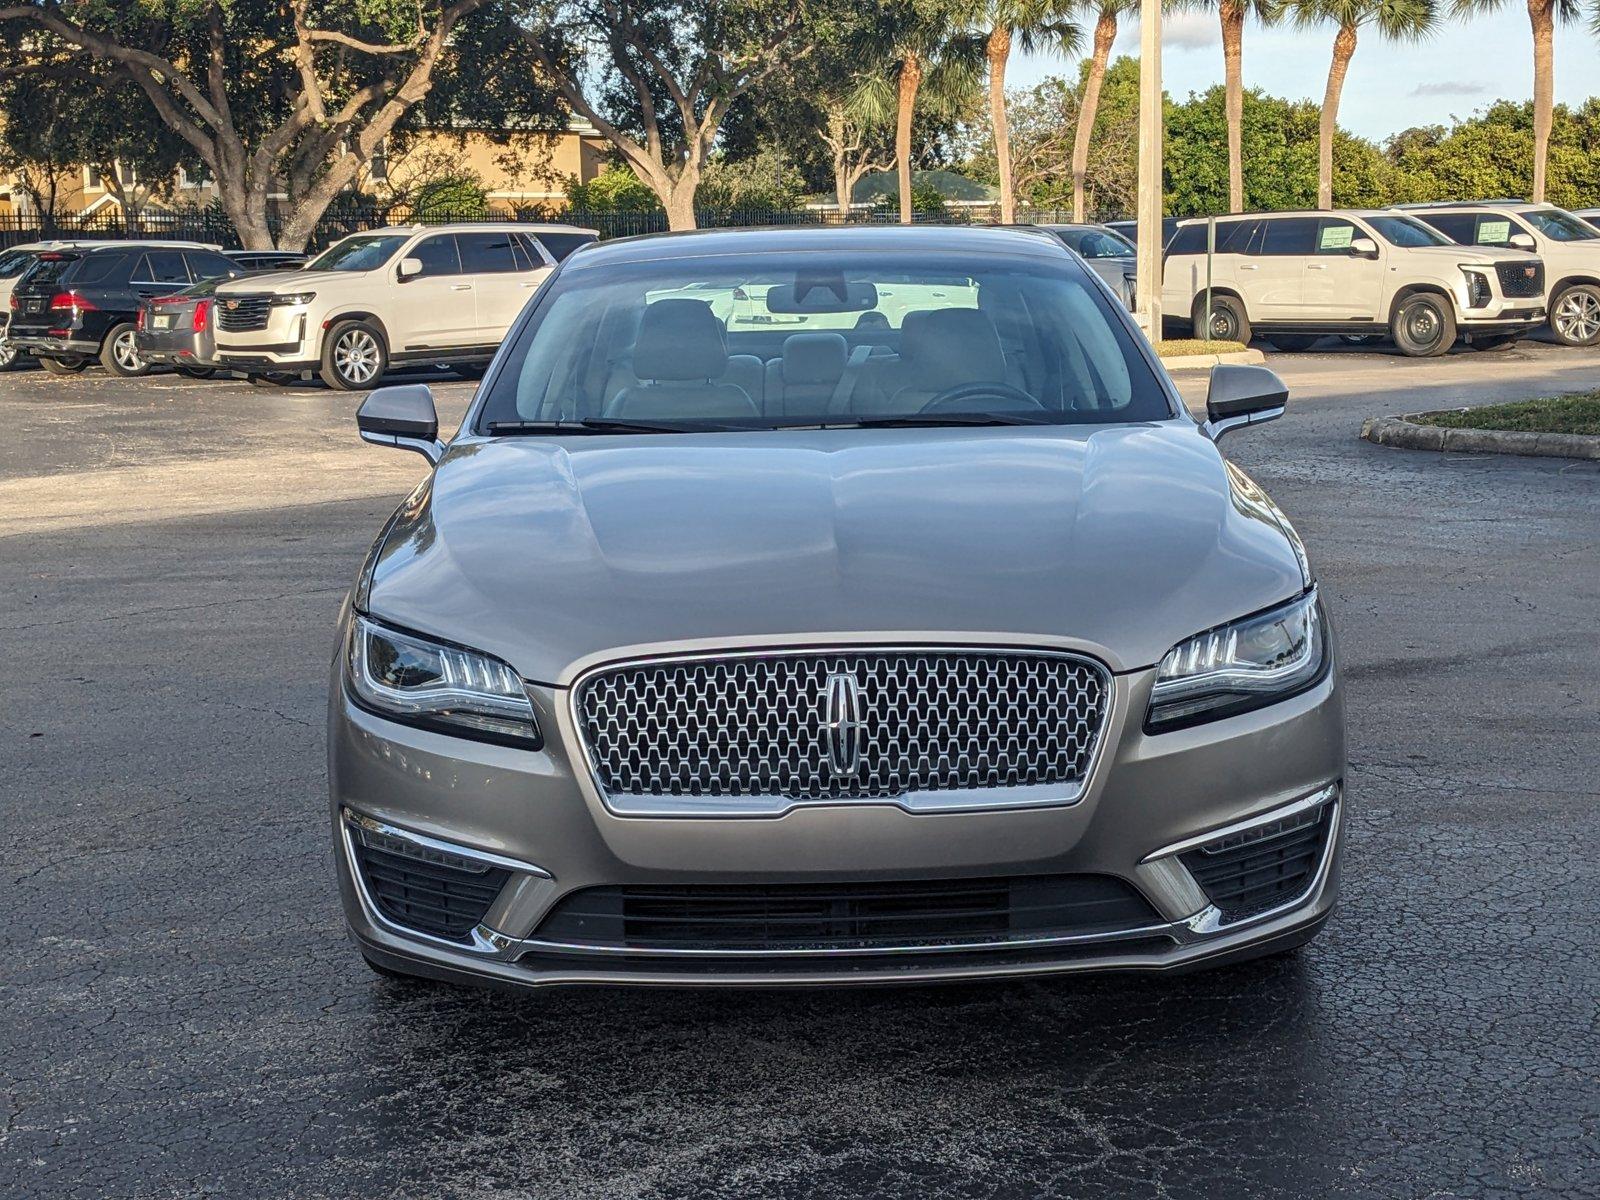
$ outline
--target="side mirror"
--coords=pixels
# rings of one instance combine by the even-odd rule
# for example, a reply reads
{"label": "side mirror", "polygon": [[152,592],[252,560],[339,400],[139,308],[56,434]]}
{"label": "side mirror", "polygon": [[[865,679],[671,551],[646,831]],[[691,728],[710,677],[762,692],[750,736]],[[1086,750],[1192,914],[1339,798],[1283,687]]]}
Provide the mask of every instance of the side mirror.
{"label": "side mirror", "polygon": [[1201,432],[1215,442],[1225,433],[1241,426],[1261,423],[1276,419],[1284,414],[1288,398],[1288,388],[1273,371],[1261,366],[1220,365],[1213,368],[1209,381],[1207,400],[1207,419],[1201,427]]}
{"label": "side mirror", "polygon": [[423,271],[424,265],[421,259],[414,257],[406,257],[401,260],[397,269],[397,280],[403,281],[420,275]]}
{"label": "side mirror", "polygon": [[1510,235],[1508,243],[1510,247],[1521,250],[1532,251],[1536,249],[1536,241],[1530,234],[1519,232]]}
{"label": "side mirror", "polygon": [[1357,237],[1351,240],[1350,248],[1353,256],[1365,258],[1377,258],[1379,253],[1379,247],[1373,239],[1365,237]]}
{"label": "side mirror", "polygon": [[374,389],[364,400],[357,413],[357,422],[361,438],[371,444],[404,448],[421,454],[432,464],[437,464],[446,448],[438,438],[438,422],[434,398],[427,384],[405,384]]}

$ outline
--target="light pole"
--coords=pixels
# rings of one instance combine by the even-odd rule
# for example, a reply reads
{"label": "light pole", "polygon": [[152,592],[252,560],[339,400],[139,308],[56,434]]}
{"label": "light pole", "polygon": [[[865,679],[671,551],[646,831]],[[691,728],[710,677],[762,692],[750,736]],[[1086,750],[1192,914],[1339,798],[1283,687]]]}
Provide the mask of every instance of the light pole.
{"label": "light pole", "polygon": [[1140,96],[1137,213],[1136,317],[1152,344],[1160,341],[1162,329],[1160,301],[1161,294],[1163,193],[1163,98],[1161,60],[1161,0],[1141,0]]}

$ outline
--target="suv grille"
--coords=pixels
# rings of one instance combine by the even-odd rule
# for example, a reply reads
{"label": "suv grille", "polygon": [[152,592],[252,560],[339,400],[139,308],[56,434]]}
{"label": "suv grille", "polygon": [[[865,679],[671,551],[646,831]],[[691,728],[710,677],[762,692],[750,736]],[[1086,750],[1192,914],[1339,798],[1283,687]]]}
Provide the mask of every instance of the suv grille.
{"label": "suv grille", "polygon": [[1544,290],[1544,265],[1539,259],[1495,264],[1502,292],[1506,298],[1525,298],[1542,297]]}
{"label": "suv grille", "polygon": [[1181,860],[1227,922],[1243,919],[1291,901],[1307,890],[1322,856],[1335,805],[1328,802],[1315,810],[1209,844],[1182,855]]}
{"label": "suv grille", "polygon": [[581,683],[575,696],[575,713],[599,785],[610,797],[776,798],[789,802],[892,798],[920,792],[1013,788],[1040,785],[1081,788],[1105,719],[1109,682],[1102,667],[1072,655],[1006,651],[911,650],[747,655],[636,664],[602,670]]}
{"label": "suv grille", "polygon": [[473,871],[422,860],[368,846],[357,841],[353,850],[369,895],[383,915],[397,924],[436,937],[464,940],[482,919],[511,874],[502,867]]}
{"label": "suv grille", "polygon": [[1011,878],[851,883],[735,885],[627,885],[582,889],[564,898],[546,917],[535,936],[541,941],[597,947],[650,950],[832,950],[984,943],[1122,931],[1162,924],[1162,917],[1128,883],[1107,875],[1065,875]]}
{"label": "suv grille", "polygon": [[219,329],[231,332],[251,332],[267,329],[272,298],[266,295],[222,296],[215,306]]}

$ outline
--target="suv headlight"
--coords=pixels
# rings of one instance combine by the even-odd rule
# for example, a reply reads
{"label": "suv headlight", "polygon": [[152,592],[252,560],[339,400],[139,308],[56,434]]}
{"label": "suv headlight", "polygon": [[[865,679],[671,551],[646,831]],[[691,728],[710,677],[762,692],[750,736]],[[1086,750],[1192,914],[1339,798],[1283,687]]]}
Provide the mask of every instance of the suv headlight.
{"label": "suv headlight", "polygon": [[308,304],[315,299],[317,293],[308,291],[299,293],[279,295],[273,295],[268,302],[272,306],[298,306]]}
{"label": "suv headlight", "polygon": [[346,659],[346,679],[355,702],[383,717],[442,732],[536,749],[542,746],[542,738],[530,700],[516,672],[507,664],[483,654],[391,629],[359,615],[353,615]]}
{"label": "suv headlight", "polygon": [[1462,264],[1460,268],[1467,282],[1468,308],[1478,308],[1487,307],[1493,298],[1487,270]]}
{"label": "suv headlight", "polygon": [[1314,588],[1292,602],[1194,636],[1172,648],[1160,663],[1145,724],[1146,732],[1162,732],[1263,707],[1306,690],[1321,679],[1327,666],[1328,649],[1316,592]]}

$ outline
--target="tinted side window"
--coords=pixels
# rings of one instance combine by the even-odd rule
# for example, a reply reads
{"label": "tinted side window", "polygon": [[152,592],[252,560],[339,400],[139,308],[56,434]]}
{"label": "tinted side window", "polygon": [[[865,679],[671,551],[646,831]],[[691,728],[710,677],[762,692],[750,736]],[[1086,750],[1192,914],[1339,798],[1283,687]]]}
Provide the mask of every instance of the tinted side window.
{"label": "tinted side window", "polygon": [[146,253],[134,273],[134,282],[177,283],[187,284],[190,280],[182,254],[176,251],[151,251]]}
{"label": "tinted side window", "polygon": [[595,234],[579,233],[541,232],[536,239],[541,243],[555,261],[561,262],[576,249],[597,240]]}
{"label": "tinted side window", "polygon": [[542,268],[546,265],[546,261],[537,243],[527,235],[515,234],[511,239],[519,271],[529,271]]}
{"label": "tinted side window", "polygon": [[1260,253],[1270,256],[1312,255],[1316,246],[1316,235],[1318,222],[1316,218],[1281,218],[1264,221],[1265,228]]}
{"label": "tinted side window", "polygon": [[1171,255],[1202,254],[1206,251],[1206,227],[1202,225],[1181,226],[1167,246],[1167,253]]}
{"label": "tinted side window", "polygon": [[[86,285],[102,283],[116,279],[126,281],[129,256],[121,253],[103,253],[88,256],[77,261],[75,268],[70,269],[70,280],[75,285]],[[182,282],[188,282],[186,275]]]}
{"label": "tinted side window", "polygon": [[[1215,247],[1217,253],[1245,253],[1257,222],[1244,220],[1232,220],[1216,222]],[[1207,223],[1201,222],[1191,225],[1181,226],[1167,246],[1167,254],[1206,254],[1208,235]]]}
{"label": "tinted side window", "polygon": [[1472,244],[1475,231],[1475,218],[1469,214],[1427,214],[1421,218],[1456,242],[1464,244]]}
{"label": "tinted side window", "polygon": [[419,259],[423,265],[420,277],[458,274],[462,271],[454,235],[441,235],[424,239],[407,252],[407,256]]}
{"label": "tinted side window", "polygon": [[463,269],[467,274],[515,272],[520,269],[513,245],[513,235],[509,233],[474,233],[457,235]]}
{"label": "tinted side window", "polygon": [[1317,235],[1315,250],[1317,254],[1328,255],[1347,256],[1351,253],[1352,243],[1355,238],[1368,236],[1352,223],[1344,219],[1326,218],[1320,220]]}
{"label": "tinted side window", "polygon": [[1484,214],[1477,217],[1474,241],[1479,245],[1506,246],[1513,234],[1527,231],[1508,216]]}
{"label": "tinted side window", "polygon": [[193,279],[200,280],[224,276],[232,276],[240,273],[240,268],[228,258],[216,253],[191,251],[184,253]]}

